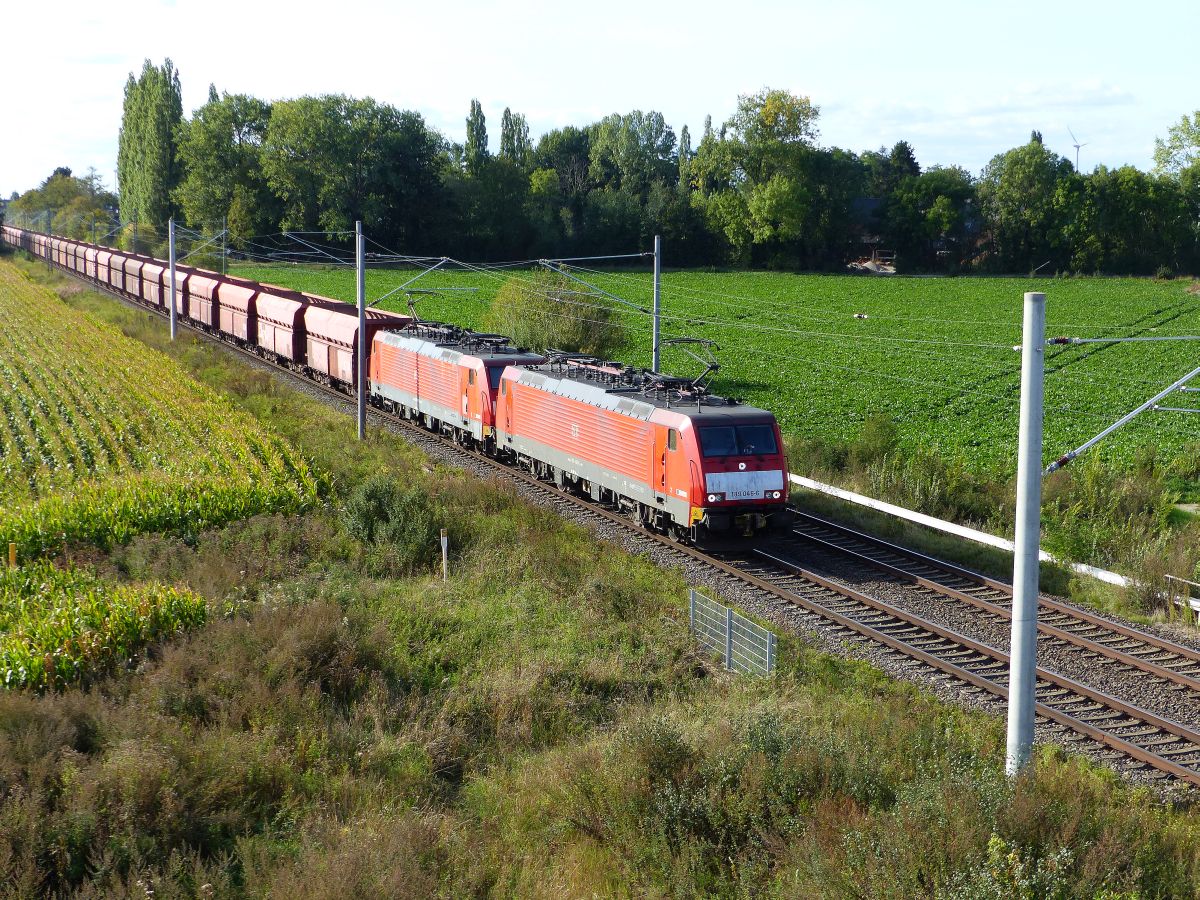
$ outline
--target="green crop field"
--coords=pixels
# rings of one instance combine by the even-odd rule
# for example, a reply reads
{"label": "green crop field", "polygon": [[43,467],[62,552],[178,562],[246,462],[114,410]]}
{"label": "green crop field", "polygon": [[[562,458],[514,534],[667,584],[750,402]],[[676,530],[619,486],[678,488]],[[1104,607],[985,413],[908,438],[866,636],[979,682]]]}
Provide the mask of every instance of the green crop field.
{"label": "green crop field", "polygon": [[[1020,354],[1011,348],[1021,340],[1022,293],[1039,289],[1047,294],[1048,333],[1082,337],[1200,335],[1200,294],[1190,282],[1087,278],[1055,279],[937,279],[681,272],[663,276],[664,337],[687,336],[716,340],[722,366],[715,389],[775,411],[789,435],[852,439],[872,413],[890,416],[898,425],[904,447],[925,446],[959,458],[976,471],[1005,474],[1015,469]],[[1045,446],[1048,461],[1071,449],[1200,364],[1200,341],[1111,345],[1095,344],[1047,349]],[[437,272],[412,285],[435,293],[418,295],[417,313],[424,317],[480,327],[489,304],[505,277],[529,277],[528,271]],[[1121,463],[1149,444],[1169,455],[1200,439],[1200,415],[1153,411],[1107,440],[1101,453]],[[236,274],[352,301],[355,275],[349,269],[245,266]],[[644,308],[650,304],[650,277],[643,273],[575,272],[596,286]],[[646,315],[630,309],[624,315],[628,338],[624,359],[645,365],[649,360],[650,329]],[[368,273],[368,300],[378,298],[412,278],[413,270],[373,270]],[[677,375],[697,372],[697,364],[668,347],[663,367]],[[584,293],[573,313],[584,316],[595,299]],[[379,305],[401,311],[407,307],[398,293]],[[1175,395],[1169,405],[1185,406],[1190,395]]]}
{"label": "green crop field", "polygon": [[14,541],[23,560],[72,542],[107,546],[148,530],[194,533],[203,528],[262,512],[300,510],[314,501],[318,484],[303,459],[280,439],[188,376],[175,362],[65,304],[50,290],[33,284],[12,264],[0,261],[0,547]]}
{"label": "green crop field", "polygon": [[44,561],[12,569],[0,569],[0,684],[7,688],[26,687],[40,688],[59,687],[132,657],[144,644],[203,623],[206,615],[205,600],[191,591],[162,585],[114,585],[79,569],[60,569]]}

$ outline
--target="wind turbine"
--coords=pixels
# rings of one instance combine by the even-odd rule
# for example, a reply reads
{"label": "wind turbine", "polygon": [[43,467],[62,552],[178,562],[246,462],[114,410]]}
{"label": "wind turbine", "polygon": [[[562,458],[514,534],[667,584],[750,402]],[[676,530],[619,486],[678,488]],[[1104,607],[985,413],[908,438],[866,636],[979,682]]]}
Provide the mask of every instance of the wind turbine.
{"label": "wind turbine", "polygon": [[1076,171],[1079,172],[1079,151],[1082,146],[1087,146],[1087,143],[1079,143],[1076,137],[1068,126],[1068,130],[1074,143],[1073,145],[1076,150]]}

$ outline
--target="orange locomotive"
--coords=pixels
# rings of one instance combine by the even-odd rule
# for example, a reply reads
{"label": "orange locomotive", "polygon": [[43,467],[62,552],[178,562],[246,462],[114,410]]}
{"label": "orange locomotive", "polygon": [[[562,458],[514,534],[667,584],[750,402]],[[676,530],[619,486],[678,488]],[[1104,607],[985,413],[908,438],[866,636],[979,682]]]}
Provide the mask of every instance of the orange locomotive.
{"label": "orange locomotive", "polygon": [[692,382],[585,357],[560,354],[545,365],[508,368],[502,378],[497,423],[498,452],[511,457],[541,477],[622,509],[645,526],[697,543],[722,535],[751,536],[767,528],[782,528],[791,522],[787,504],[787,471],[779,428],[772,413],[709,394]]}
{"label": "orange locomotive", "polygon": [[509,366],[534,365],[545,362],[545,356],[512,346],[506,337],[472,332],[456,326],[432,323],[415,323],[402,330],[381,332],[375,336],[371,349],[368,389],[373,403],[385,409],[422,421],[427,427],[452,437],[467,446],[477,446],[490,453],[494,451],[496,403],[501,374]]}

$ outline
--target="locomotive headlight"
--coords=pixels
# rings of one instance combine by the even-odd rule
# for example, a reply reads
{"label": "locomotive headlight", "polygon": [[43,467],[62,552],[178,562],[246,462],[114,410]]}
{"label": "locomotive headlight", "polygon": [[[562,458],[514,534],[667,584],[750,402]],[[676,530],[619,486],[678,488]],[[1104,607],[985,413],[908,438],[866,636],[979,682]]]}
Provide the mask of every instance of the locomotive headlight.
{"label": "locomotive headlight", "polygon": [[772,493],[772,498],[775,499],[780,499],[781,495],[781,491],[775,491],[773,492]]}
{"label": "locomotive headlight", "polygon": [[717,502],[723,499],[723,494],[717,493],[711,493],[707,495],[707,501],[711,503]]}

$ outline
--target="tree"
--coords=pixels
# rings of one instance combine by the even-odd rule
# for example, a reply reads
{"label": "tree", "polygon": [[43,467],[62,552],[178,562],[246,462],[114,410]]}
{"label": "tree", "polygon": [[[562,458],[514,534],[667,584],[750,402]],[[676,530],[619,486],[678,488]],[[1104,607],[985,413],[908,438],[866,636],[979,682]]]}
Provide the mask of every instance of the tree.
{"label": "tree", "polygon": [[532,146],[529,129],[524,115],[518,113],[514,114],[506,107],[502,117],[500,155],[522,170],[528,170],[532,156]]}
{"label": "tree", "polygon": [[570,126],[545,133],[541,138],[534,153],[535,167],[554,170],[559,177],[561,192],[568,197],[575,197],[584,193],[588,186],[588,173],[590,157],[591,136],[588,130]]}
{"label": "tree", "polygon": [[230,232],[235,243],[268,230],[278,219],[277,203],[268,185],[262,166],[262,154],[271,116],[270,104],[244,94],[216,96],[215,88],[210,88],[209,101],[195,112],[190,121],[184,121],[179,128],[178,157],[184,174],[174,196],[188,223],[196,227],[231,219]]}
{"label": "tree", "polygon": [[1179,181],[1168,177],[1148,175],[1129,165],[1113,170],[1099,165],[1091,175],[1079,176],[1064,183],[1060,193],[1061,203],[1073,212],[1063,230],[1071,251],[1071,267],[1076,271],[1150,275],[1162,268],[1178,271],[1190,264],[1195,246],[1194,215]]}
{"label": "tree", "polygon": [[626,115],[612,114],[590,127],[589,177],[595,185],[610,189],[626,188],[643,197],[653,182],[663,180],[676,180],[678,164],[675,152],[676,137],[660,112],[634,110]]}
{"label": "tree", "polygon": [[38,187],[13,198],[9,207],[9,219],[29,227],[44,228],[48,225],[56,233],[79,239],[90,239],[94,222],[105,224],[102,233],[108,230],[107,224],[116,205],[116,197],[103,189],[98,175],[92,170],[83,178],[73,176],[69,167],[59,167]]}
{"label": "tree", "polygon": [[1180,118],[1179,122],[1169,128],[1166,140],[1156,137],[1154,156],[1156,173],[1178,177],[1186,170],[1200,166],[1200,109],[1189,116],[1185,115]]}
{"label": "tree", "polygon": [[750,181],[765,183],[785,165],[791,148],[813,146],[818,135],[816,124],[819,114],[819,107],[814,106],[808,97],[796,96],[787,91],[764,88],[756,94],[740,96],[736,113],[726,122],[725,129],[734,141],[737,152],[735,158],[738,167]]}
{"label": "tree", "polygon": [[125,220],[135,220],[163,227],[175,211],[172,195],[179,182],[181,173],[176,156],[176,133],[182,118],[181,79],[168,58],[160,68],[146,60],[140,77],[135,79],[131,72],[126,84],[118,151],[118,174],[121,214]]}
{"label": "tree", "polygon": [[1065,269],[1069,260],[1063,228],[1068,216],[1059,196],[1059,182],[1074,175],[1073,167],[1067,159],[1052,153],[1040,140],[1032,139],[1028,144],[995,156],[985,169],[978,187],[980,206],[988,234],[992,268],[1007,272],[1029,271],[1047,263]]}
{"label": "tree", "polygon": [[584,353],[605,359],[611,358],[624,342],[624,330],[619,320],[619,312],[611,302],[583,291],[581,286],[556,273],[542,272],[532,275],[512,276],[501,285],[486,318],[486,326],[495,332],[508,335],[519,345],[539,350],[554,349]]}
{"label": "tree", "polygon": [[464,145],[464,158],[467,171],[470,175],[477,175],[490,155],[488,147],[488,139],[486,127],[486,120],[478,100],[472,99],[470,108],[470,112],[466,120],[466,141]]}
{"label": "tree", "polygon": [[685,187],[689,184],[688,167],[693,155],[690,132],[687,125],[683,125],[680,134],[678,156],[678,185]]}
{"label": "tree", "polygon": [[282,204],[281,225],[286,229],[348,231],[360,220],[382,241],[393,241],[416,253],[416,241],[432,243],[446,199],[441,179],[445,147],[442,138],[428,128],[420,115],[368,99],[355,99],[338,94],[275,102],[261,153],[267,182]]}
{"label": "tree", "polygon": [[970,249],[972,208],[975,195],[974,183],[968,172],[960,167],[934,167],[923,173],[901,180],[885,204],[883,218],[883,234],[888,245],[896,250],[898,260],[906,270],[957,269]]}
{"label": "tree", "polygon": [[794,95],[787,91],[763,88],[757,94],[739,96],[737,111],[727,124],[735,137],[749,144],[813,144],[818,136],[816,121],[819,116],[819,107],[814,106],[808,97]]}

